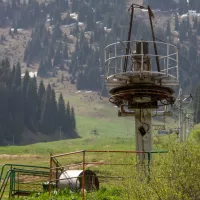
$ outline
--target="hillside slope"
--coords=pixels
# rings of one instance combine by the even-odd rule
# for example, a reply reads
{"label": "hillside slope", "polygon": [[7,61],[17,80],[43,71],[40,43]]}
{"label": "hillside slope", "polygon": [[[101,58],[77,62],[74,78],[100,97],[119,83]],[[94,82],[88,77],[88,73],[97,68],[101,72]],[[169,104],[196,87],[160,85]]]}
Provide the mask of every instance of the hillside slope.
{"label": "hillside slope", "polygon": [[[57,4],[53,3],[39,4],[34,0],[25,5],[16,3],[16,5],[10,8],[14,10],[16,14],[10,15],[5,11],[5,16],[8,16],[8,24],[1,24],[0,35],[2,34],[0,50],[3,57],[8,56],[12,64],[18,61],[22,62],[22,74],[28,65],[29,71],[38,72],[38,83],[42,78],[47,86],[49,82],[58,95],[61,91],[67,103],[68,99],[76,111],[80,136],[87,135],[95,128],[100,129],[107,124],[107,127],[112,133],[114,125],[120,121],[117,117],[117,110],[108,101],[108,97],[102,97],[102,91],[105,86],[102,76],[104,75],[104,67],[103,50],[105,45],[117,40],[126,40],[129,18],[126,8],[133,1],[115,1],[105,2],[95,1],[91,3],[84,1],[78,4],[76,0],[71,3],[63,4],[65,2],[61,0]],[[155,8],[155,1],[148,1],[153,7],[155,17],[154,24],[157,28],[156,33],[156,38],[173,43],[181,47],[181,54],[188,60],[195,60],[193,68],[197,68],[198,64],[196,57],[194,58],[194,49],[191,48],[190,41],[196,37],[197,45],[199,40],[198,34],[193,37],[197,29],[193,24],[192,16],[190,20],[190,29],[184,25],[188,18],[183,19],[181,14],[178,17],[178,22],[180,29],[176,31],[175,22],[177,11],[171,11],[165,12],[155,9],[164,7],[168,10],[171,10],[173,4],[166,4],[166,2],[160,2]],[[189,91],[193,90],[199,75],[187,67],[185,61],[180,61],[180,76],[183,87]],[[149,26],[144,25],[148,20],[146,13],[141,13],[140,17],[135,20],[133,33],[136,39],[151,39]],[[34,20],[30,21],[29,11],[33,8]],[[123,119],[129,123],[132,130],[132,120],[128,119]],[[5,3],[1,3],[1,8],[8,5]],[[20,17],[14,20],[18,14],[26,17]],[[139,23],[141,19],[145,22],[143,24]],[[183,31],[186,34],[182,37]],[[99,118],[103,123],[98,122]],[[118,15],[119,11],[123,14]],[[188,74],[192,75],[189,78]]]}

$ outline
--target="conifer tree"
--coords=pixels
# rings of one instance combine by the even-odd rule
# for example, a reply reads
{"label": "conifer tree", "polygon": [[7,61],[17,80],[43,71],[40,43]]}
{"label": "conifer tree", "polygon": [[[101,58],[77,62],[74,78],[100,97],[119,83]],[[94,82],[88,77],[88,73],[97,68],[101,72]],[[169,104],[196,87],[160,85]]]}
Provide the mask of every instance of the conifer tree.
{"label": "conifer tree", "polygon": [[44,61],[42,60],[41,59],[39,66],[37,74],[38,76],[43,77],[47,74],[47,72]]}
{"label": "conifer tree", "polygon": [[68,47],[66,43],[64,49],[63,53],[63,57],[64,59],[68,59],[69,58],[68,53]]}
{"label": "conifer tree", "polygon": [[54,89],[51,89],[50,103],[51,107],[51,115],[49,116],[51,125],[50,124],[51,128],[51,133],[54,133],[56,131],[57,125],[57,106],[55,93]]}
{"label": "conifer tree", "polygon": [[180,27],[179,23],[178,16],[179,15],[175,14],[175,31],[179,31],[179,27]]}
{"label": "conifer tree", "polygon": [[26,95],[29,82],[30,78],[28,70],[27,71],[26,69],[25,74],[23,78],[22,89],[24,100],[26,96]]}
{"label": "conifer tree", "polygon": [[75,114],[73,106],[71,108],[71,117],[72,131],[75,132],[76,130],[76,123]]}
{"label": "conifer tree", "polygon": [[35,76],[34,78],[30,79],[27,90],[26,98],[25,109],[25,123],[32,131],[36,131],[36,127],[37,111],[37,103],[38,99],[37,94],[37,84]]}
{"label": "conifer tree", "polygon": [[179,13],[180,15],[184,14],[188,12],[188,5],[187,0],[179,0]]}
{"label": "conifer tree", "polygon": [[66,122],[65,121],[65,103],[63,98],[62,93],[61,93],[58,100],[57,108],[58,112],[57,116],[58,126],[65,128],[64,127]]}
{"label": "conifer tree", "polygon": [[48,85],[46,90],[44,99],[43,100],[41,112],[40,130],[40,131],[46,134],[50,135],[52,132],[50,125],[51,119],[51,100],[50,102],[51,94],[51,87],[52,86]]}
{"label": "conifer tree", "polygon": [[14,77],[15,75],[14,79],[14,83],[16,86],[17,87],[21,87],[21,67],[19,61],[16,66],[15,74]]}
{"label": "conifer tree", "polygon": [[38,90],[38,94],[37,109],[37,121],[40,121],[41,117],[41,112],[43,99],[45,94],[45,87],[43,82],[41,79]]}

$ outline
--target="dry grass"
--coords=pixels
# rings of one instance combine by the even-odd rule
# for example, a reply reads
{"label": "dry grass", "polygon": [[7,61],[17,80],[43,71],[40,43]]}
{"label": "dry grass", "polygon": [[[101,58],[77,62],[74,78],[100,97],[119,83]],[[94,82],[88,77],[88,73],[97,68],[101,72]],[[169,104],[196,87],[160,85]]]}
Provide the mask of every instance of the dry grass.
{"label": "dry grass", "polygon": [[23,66],[26,64],[24,63],[23,62],[24,50],[30,38],[31,32],[31,30],[24,30],[20,31],[16,36],[15,34],[13,39],[9,34],[9,29],[11,28],[6,28],[4,29],[0,29],[0,35],[4,35],[6,37],[6,41],[3,42],[0,46],[0,54],[2,58],[8,57],[11,63],[11,67],[15,62],[15,65],[18,61],[23,64],[21,65]]}

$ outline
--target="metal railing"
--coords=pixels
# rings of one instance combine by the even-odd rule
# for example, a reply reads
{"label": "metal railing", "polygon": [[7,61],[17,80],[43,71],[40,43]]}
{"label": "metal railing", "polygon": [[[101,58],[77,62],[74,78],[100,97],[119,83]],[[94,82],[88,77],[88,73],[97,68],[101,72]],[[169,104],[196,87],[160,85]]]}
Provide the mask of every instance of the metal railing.
{"label": "metal railing", "polygon": [[[51,155],[50,158],[50,169],[49,190],[49,194],[51,194],[51,187],[53,186],[50,184],[59,181],[58,170],[59,172],[61,168],[62,170],[63,171],[69,169],[70,166],[75,167],[82,170],[82,174],[80,178],[81,178],[81,192],[82,200],[86,199],[85,198],[85,172],[88,167],[93,166],[110,166],[114,167],[121,166],[125,167],[129,166],[132,167],[133,163],[129,161],[130,162],[112,162],[111,160],[107,161],[94,161],[88,158],[87,155],[93,153],[98,154],[103,153],[101,154],[109,153],[107,154],[121,153],[125,155],[127,158],[127,155],[136,154],[143,154],[147,155],[146,163],[144,163],[136,164],[136,167],[141,166],[142,166],[147,170],[146,172],[148,177],[150,177],[150,167],[152,154],[166,153],[169,152],[165,150],[157,151],[152,151],[148,152],[140,151],[120,150],[82,150],[78,151],[67,153],[56,155]],[[55,162],[55,158],[61,158],[71,156],[75,155],[76,159],[80,160],[75,162],[77,163],[75,164],[69,164],[61,166],[57,166]],[[124,177],[114,176],[105,176],[104,178],[117,179],[122,178]],[[75,177],[66,177],[65,179],[69,181]],[[94,159],[96,160],[96,158],[101,159],[96,155]],[[99,177],[98,174],[97,177]]]}
{"label": "metal railing", "polygon": [[0,189],[0,200],[1,200],[4,194],[6,188],[12,172],[10,169],[9,172],[8,170],[3,181],[2,182]]}
{"label": "metal railing", "polygon": [[[138,73],[138,71],[134,71],[133,67],[132,69],[133,64],[133,60],[134,56],[137,56],[141,58],[141,64],[139,73],[149,73],[150,75],[155,74],[159,74],[164,76],[169,77],[172,79],[177,80],[179,79],[179,74],[178,67],[179,63],[178,52],[178,48],[174,45],[168,43],[160,42],[155,42],[157,46],[158,51],[158,55],[155,55],[153,47],[154,43],[154,41],[145,41],[141,40],[141,41],[137,40],[139,41],[131,41],[117,42],[109,45],[105,47],[105,75],[107,78],[112,75],[117,74],[134,73]],[[143,64],[144,64],[144,59],[148,57],[150,60],[150,62],[152,66],[152,71],[145,71]],[[148,43],[149,47],[149,52],[148,54],[144,54],[143,43]],[[140,54],[136,54],[136,43],[141,43],[141,52]],[[131,51],[128,55],[124,54],[126,53],[126,49],[127,43],[130,43],[131,49],[132,47]],[[124,68],[124,61],[127,56],[128,59],[128,63],[127,70],[125,73]],[[160,65],[160,72],[157,71],[156,66],[156,58],[158,57]]]}
{"label": "metal railing", "polygon": [[[24,194],[28,195],[32,193],[39,192],[43,191],[42,185],[45,180],[46,182],[49,178],[49,167],[37,166],[30,165],[14,164],[6,164],[2,166],[2,167],[0,175],[0,200],[4,197],[5,192],[8,192],[9,197],[12,197],[16,195],[20,196],[21,194],[24,195]],[[8,188],[7,190],[5,189]]]}

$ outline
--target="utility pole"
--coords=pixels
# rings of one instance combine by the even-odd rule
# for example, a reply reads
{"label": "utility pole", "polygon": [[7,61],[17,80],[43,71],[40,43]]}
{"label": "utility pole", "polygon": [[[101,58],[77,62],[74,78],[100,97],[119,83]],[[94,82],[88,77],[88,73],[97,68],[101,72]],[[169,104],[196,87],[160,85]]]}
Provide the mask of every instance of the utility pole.
{"label": "utility pole", "polygon": [[186,135],[186,139],[187,139],[191,131],[193,123],[193,113],[187,113],[186,116],[186,128],[187,126]]}
{"label": "utility pole", "polygon": [[183,141],[185,142],[187,139],[187,130],[188,132],[187,127],[187,118],[186,111],[183,111],[183,118],[184,132]]}
{"label": "utility pole", "polygon": [[176,107],[178,108],[179,116],[179,126],[178,124],[179,134],[180,142],[186,141],[187,137],[187,132],[186,128],[187,130],[186,121],[186,109],[190,106],[192,102],[192,98],[191,95],[183,95],[182,93],[182,89],[180,88],[179,92],[179,96],[177,100]]}

